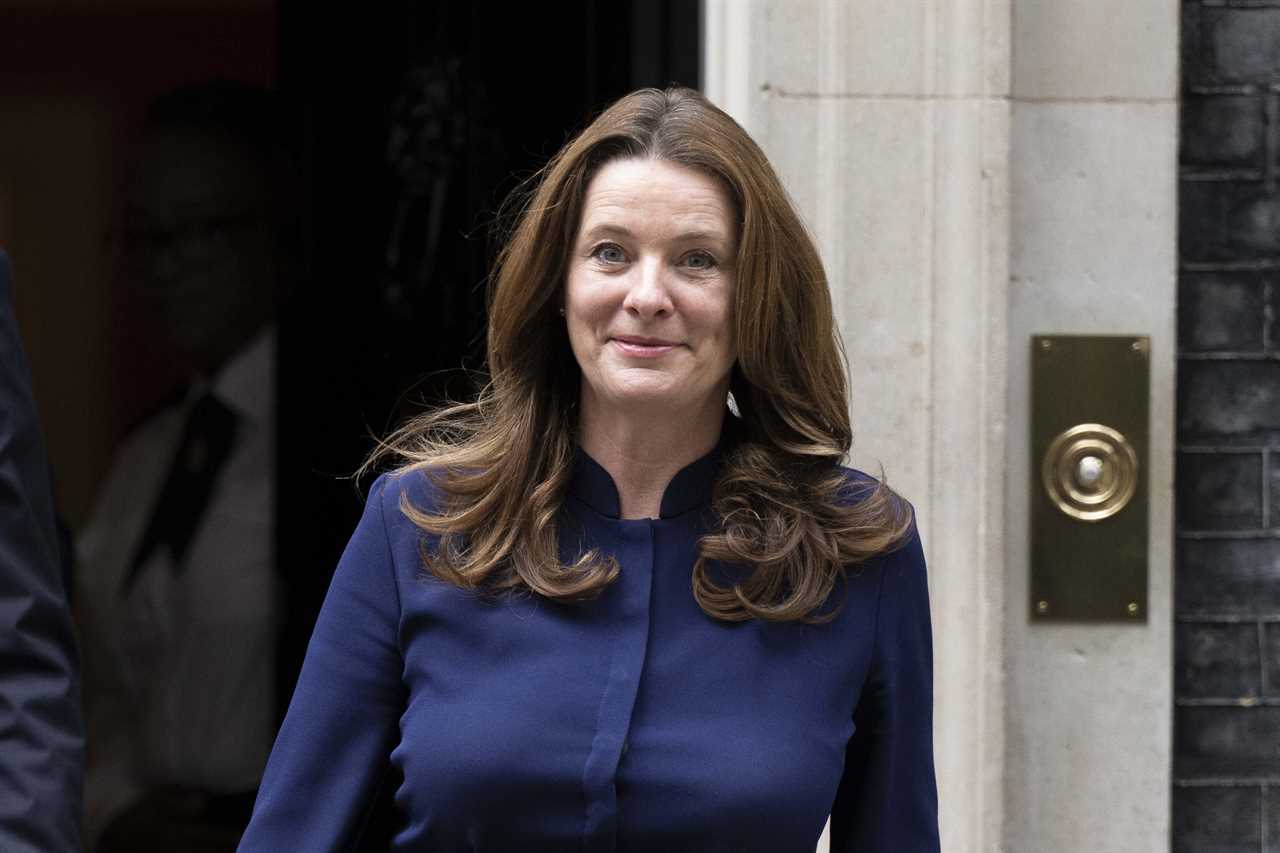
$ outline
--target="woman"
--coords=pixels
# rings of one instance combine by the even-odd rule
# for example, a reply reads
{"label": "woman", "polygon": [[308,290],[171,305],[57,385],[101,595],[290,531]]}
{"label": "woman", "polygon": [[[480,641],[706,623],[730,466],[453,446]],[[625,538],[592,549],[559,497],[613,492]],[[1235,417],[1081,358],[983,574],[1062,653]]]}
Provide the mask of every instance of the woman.
{"label": "woman", "polygon": [[387,446],[404,464],[374,483],[363,519],[338,567],[240,850],[333,850],[350,842],[388,762],[404,774],[395,798],[404,820],[393,849],[444,851],[812,851],[831,812],[833,851],[937,851],[931,724],[931,644],[925,567],[908,506],[872,478],[838,467],[851,442],[843,364],[821,261],[765,157],[739,126],[694,91],[633,92],[603,113],[544,168],[494,272],[488,343],[490,384],[475,402],[428,415],[402,429]]}

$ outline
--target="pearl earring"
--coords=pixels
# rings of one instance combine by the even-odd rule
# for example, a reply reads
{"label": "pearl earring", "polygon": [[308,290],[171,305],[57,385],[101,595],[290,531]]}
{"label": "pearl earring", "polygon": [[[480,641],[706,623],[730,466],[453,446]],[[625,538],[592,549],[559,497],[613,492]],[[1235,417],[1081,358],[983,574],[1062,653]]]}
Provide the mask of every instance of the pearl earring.
{"label": "pearl earring", "polygon": [[560,307],[562,308],[559,308],[559,313],[561,317],[565,317],[566,316],[566,312],[564,307]]}

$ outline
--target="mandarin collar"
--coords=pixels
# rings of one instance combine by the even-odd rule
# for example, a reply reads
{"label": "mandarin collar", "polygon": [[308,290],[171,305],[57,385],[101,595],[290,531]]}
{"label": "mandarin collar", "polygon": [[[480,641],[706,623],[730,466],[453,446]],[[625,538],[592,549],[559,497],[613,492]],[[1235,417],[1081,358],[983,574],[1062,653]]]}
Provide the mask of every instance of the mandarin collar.
{"label": "mandarin collar", "polygon": [[[666,488],[661,501],[660,518],[671,518],[702,507],[710,503],[714,486],[719,470],[726,439],[722,436],[720,442],[708,453],[678,471]],[[569,493],[603,516],[615,519],[620,518],[620,499],[615,483],[607,470],[582,449],[580,445],[576,445],[573,471],[569,485]]]}

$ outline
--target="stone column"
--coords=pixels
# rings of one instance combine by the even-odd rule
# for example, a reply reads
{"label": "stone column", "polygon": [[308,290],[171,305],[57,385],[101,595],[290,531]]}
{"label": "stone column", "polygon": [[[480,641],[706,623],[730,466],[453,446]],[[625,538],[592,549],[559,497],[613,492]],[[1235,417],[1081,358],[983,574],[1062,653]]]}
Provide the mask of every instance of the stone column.
{"label": "stone column", "polygon": [[[1104,852],[1168,850],[1171,720],[1172,453],[1174,425],[1178,4],[1161,0],[1015,0],[1011,167],[1012,220],[1008,334],[1010,367],[1006,657],[1007,744],[1005,849]],[[1143,625],[1028,624],[1027,584],[1029,336],[1034,333],[1150,334],[1151,338],[1151,409],[1148,621]]]}

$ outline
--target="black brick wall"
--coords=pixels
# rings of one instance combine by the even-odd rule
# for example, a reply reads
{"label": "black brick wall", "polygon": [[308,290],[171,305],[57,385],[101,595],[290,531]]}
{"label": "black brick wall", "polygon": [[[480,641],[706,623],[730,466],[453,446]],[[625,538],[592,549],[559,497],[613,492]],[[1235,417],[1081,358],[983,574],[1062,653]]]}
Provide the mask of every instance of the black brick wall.
{"label": "black brick wall", "polygon": [[1280,0],[1201,0],[1183,3],[1179,300],[1178,323],[1177,505],[1174,758],[1172,850],[1280,853],[1280,333],[1275,324],[1280,301]]}

